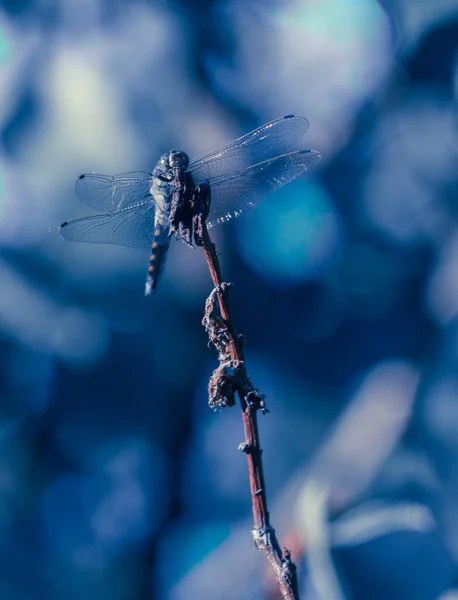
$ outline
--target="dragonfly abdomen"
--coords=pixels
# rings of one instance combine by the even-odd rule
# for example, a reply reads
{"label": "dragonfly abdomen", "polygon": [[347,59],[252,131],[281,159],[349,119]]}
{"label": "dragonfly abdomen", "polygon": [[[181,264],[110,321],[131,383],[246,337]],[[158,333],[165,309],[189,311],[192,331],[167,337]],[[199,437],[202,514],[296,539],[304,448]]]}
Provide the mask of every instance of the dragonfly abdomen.
{"label": "dragonfly abdomen", "polygon": [[159,227],[155,231],[149,262],[149,266],[146,279],[145,290],[145,295],[149,295],[153,293],[157,286],[157,284],[165,262],[166,256],[169,246],[169,240],[168,236],[164,241],[164,237]]}

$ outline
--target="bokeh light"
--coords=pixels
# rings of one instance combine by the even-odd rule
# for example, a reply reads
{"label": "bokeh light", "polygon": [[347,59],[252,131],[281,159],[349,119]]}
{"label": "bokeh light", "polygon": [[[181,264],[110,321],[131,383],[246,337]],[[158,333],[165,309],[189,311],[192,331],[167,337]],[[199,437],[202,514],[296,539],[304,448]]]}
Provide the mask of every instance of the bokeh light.
{"label": "bokeh light", "polygon": [[238,223],[237,240],[242,256],[249,266],[261,277],[279,287],[294,287],[322,274],[322,271],[337,254],[342,235],[339,218],[324,190],[318,185],[296,181],[283,189]]}

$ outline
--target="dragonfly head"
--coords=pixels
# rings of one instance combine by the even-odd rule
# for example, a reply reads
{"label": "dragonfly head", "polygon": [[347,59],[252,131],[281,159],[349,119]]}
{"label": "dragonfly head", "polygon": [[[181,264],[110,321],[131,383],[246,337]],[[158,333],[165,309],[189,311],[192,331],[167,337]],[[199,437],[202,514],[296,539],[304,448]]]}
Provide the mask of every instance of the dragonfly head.
{"label": "dragonfly head", "polygon": [[187,168],[189,164],[189,159],[188,155],[184,152],[179,150],[171,150],[169,153],[169,164],[171,168]]}

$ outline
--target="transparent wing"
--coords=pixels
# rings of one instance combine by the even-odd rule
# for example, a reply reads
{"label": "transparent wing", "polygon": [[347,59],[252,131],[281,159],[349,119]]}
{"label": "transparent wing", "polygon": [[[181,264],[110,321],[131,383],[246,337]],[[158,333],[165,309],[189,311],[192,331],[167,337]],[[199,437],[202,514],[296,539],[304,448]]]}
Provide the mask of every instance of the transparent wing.
{"label": "transparent wing", "polygon": [[154,210],[151,202],[147,201],[140,206],[130,207],[114,212],[97,215],[93,215],[75,219],[62,224],[59,230],[61,237],[68,241],[85,242],[105,244],[115,244],[133,247],[151,247],[154,231]]}
{"label": "transparent wing", "polygon": [[321,155],[315,150],[301,150],[271,159],[250,167],[239,173],[214,179],[211,185],[211,199],[209,216],[207,223],[209,228],[228,221],[255,206],[266,196],[275,190],[285,185],[305,172],[315,167],[321,159]]}
{"label": "transparent wing", "polygon": [[139,204],[150,195],[149,191],[151,186],[151,174],[146,172],[131,172],[113,176],[96,174],[85,174],[80,176],[76,183],[76,195],[87,204],[100,212],[109,212],[119,210],[135,204]]}
{"label": "transparent wing", "polygon": [[213,178],[232,174],[250,166],[287,153],[295,148],[296,144],[306,132],[309,126],[308,122],[304,117],[289,115],[277,119],[266,124],[221,148],[197,157],[191,162],[188,169],[191,173],[196,184],[207,181],[211,184]]}

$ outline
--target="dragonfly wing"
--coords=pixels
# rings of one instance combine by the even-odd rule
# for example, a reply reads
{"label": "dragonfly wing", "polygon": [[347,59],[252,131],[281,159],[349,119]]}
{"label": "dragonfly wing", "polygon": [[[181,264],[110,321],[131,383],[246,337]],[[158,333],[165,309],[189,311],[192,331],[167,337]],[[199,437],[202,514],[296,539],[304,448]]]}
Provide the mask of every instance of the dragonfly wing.
{"label": "dragonfly wing", "polygon": [[151,186],[151,182],[152,174],[145,172],[131,172],[113,176],[96,174],[94,173],[81,175],[76,182],[76,195],[87,204],[100,212],[109,212],[118,210],[141,203],[147,198],[151,196],[149,191]]}
{"label": "dragonfly wing", "polygon": [[225,176],[242,170],[250,166],[289,152],[294,149],[297,143],[307,131],[309,126],[308,121],[303,116],[289,115],[274,120],[231,142],[223,148],[198,156],[190,163],[189,168],[196,184],[206,181],[211,182],[212,178]]}
{"label": "dragonfly wing", "polygon": [[140,206],[131,207],[117,211],[98,215],[93,215],[75,219],[62,224],[59,230],[61,237],[68,241],[85,242],[105,244],[114,244],[133,247],[151,247],[154,230],[154,210],[149,201]]}
{"label": "dragonfly wing", "polygon": [[250,167],[239,173],[213,180],[210,187],[211,191],[210,213],[207,222],[209,228],[228,221],[255,206],[267,195],[315,167],[321,159],[319,152],[312,150],[301,150],[271,159]]}

